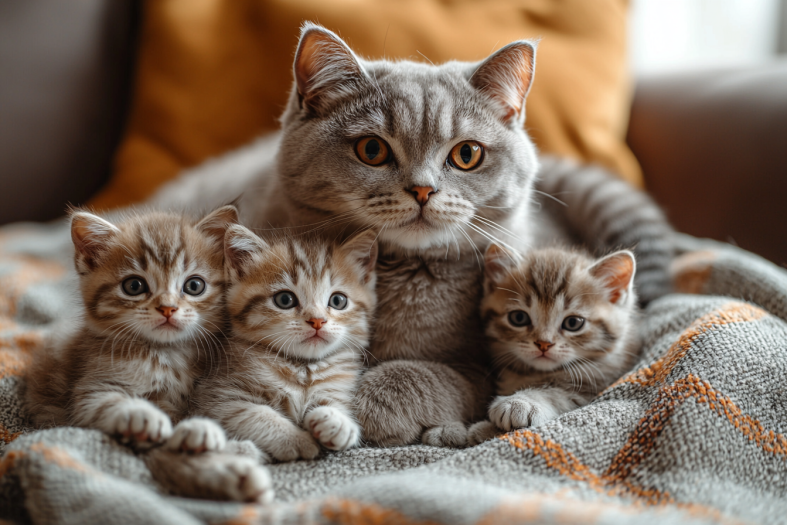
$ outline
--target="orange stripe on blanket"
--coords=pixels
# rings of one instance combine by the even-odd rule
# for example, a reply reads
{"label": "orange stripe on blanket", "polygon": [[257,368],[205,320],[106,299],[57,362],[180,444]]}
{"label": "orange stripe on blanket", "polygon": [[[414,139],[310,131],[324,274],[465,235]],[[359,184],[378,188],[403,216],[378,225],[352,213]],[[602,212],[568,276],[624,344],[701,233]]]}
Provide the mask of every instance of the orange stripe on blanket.
{"label": "orange stripe on blanket", "polygon": [[655,442],[673,413],[683,402],[692,397],[726,419],[739,431],[763,450],[787,459],[787,437],[772,430],[766,430],[760,422],[747,415],[727,397],[713,389],[709,383],[700,379],[692,374],[670,386],[661,388],[656,402],[646,413],[630,436],[626,443],[613,460],[605,476],[614,479],[627,479],[633,471],[655,448]]}
{"label": "orange stripe on blanket", "polygon": [[22,374],[31,361],[31,352],[42,345],[42,339],[38,334],[31,332],[32,333],[21,334],[5,339],[0,337],[0,379],[10,376],[17,376]]}
{"label": "orange stripe on blanket", "polygon": [[518,448],[531,450],[534,454],[544,459],[548,467],[556,470],[563,475],[573,480],[586,483],[592,488],[600,493],[604,493],[610,496],[633,496],[643,500],[650,505],[673,503],[672,497],[667,493],[652,489],[643,489],[632,484],[621,482],[617,479],[596,474],[587,466],[581,463],[572,453],[567,451],[559,444],[551,440],[545,440],[539,435],[529,430],[523,429],[501,436],[500,439],[506,440],[512,445]]}
{"label": "orange stripe on blanket", "polygon": [[15,432],[13,433],[0,423],[0,439],[2,439],[5,444],[9,444],[19,436],[23,433],[21,432]]}
{"label": "orange stripe on blanket", "polygon": [[34,257],[3,254],[2,261],[4,265],[18,263],[18,268],[0,277],[0,289],[2,293],[0,297],[0,316],[11,318],[16,314],[16,307],[18,300],[29,286],[39,282],[56,280],[62,277],[66,270],[63,265],[55,262],[42,260]]}
{"label": "orange stripe on blanket", "polygon": [[[478,521],[475,525],[492,525],[503,523],[512,525],[550,522],[555,523],[575,524],[579,523],[588,524],[596,523],[600,521],[608,522],[617,515],[629,517],[641,514],[646,507],[637,501],[631,503],[619,501],[588,501],[571,498],[565,490],[554,494],[532,493],[505,498],[501,504]],[[716,522],[731,525],[743,525],[745,522],[730,518],[715,509],[694,504],[675,505],[675,509],[691,517],[699,518],[705,522],[709,517]],[[677,517],[673,514],[666,515],[670,507],[647,507],[650,515],[662,517],[664,523],[669,523],[668,519]],[[627,518],[627,522],[633,521]]]}
{"label": "orange stripe on blanket", "polygon": [[757,420],[746,414],[729,398],[714,390],[708,382],[691,375],[669,386],[661,388],[655,404],[641,419],[625,444],[615,456],[603,476],[595,473],[559,444],[551,440],[545,440],[539,435],[529,430],[523,429],[499,437],[517,448],[529,450],[546,461],[547,466],[574,480],[586,483],[596,490],[614,496],[628,495],[636,497],[649,505],[671,504],[675,502],[669,493],[652,488],[639,487],[628,481],[634,469],[648,457],[655,448],[656,441],[674,412],[683,402],[691,398],[728,420],[736,429],[765,451],[787,459],[787,437],[767,429]]}
{"label": "orange stripe on blanket", "polygon": [[352,500],[340,499],[332,499],[325,502],[321,512],[325,519],[340,525],[439,525],[439,522],[424,520],[416,520],[396,510],[386,508],[374,503],[366,503]]}
{"label": "orange stripe on blanket", "polygon": [[717,310],[703,316],[698,319],[687,328],[665,354],[647,367],[642,368],[620,379],[604,391],[606,392],[615,387],[624,383],[632,383],[644,386],[652,386],[657,383],[663,383],[674,368],[686,354],[695,340],[701,335],[710,330],[715,326],[736,323],[755,321],[768,315],[766,311],[746,303],[732,302]]}

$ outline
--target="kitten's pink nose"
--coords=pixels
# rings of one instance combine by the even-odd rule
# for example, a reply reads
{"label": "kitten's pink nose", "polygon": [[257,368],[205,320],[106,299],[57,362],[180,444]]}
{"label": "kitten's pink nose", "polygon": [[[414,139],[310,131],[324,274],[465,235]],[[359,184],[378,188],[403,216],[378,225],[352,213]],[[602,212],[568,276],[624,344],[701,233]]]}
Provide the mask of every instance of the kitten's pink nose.
{"label": "kitten's pink nose", "polygon": [[322,326],[327,323],[326,319],[317,318],[313,318],[306,321],[310,325],[317,330],[321,329]]}
{"label": "kitten's pink nose", "polygon": [[160,306],[156,308],[159,312],[161,312],[168,320],[178,309],[177,307],[165,306]]}
{"label": "kitten's pink nose", "polygon": [[424,206],[427,202],[432,194],[436,193],[435,189],[431,187],[413,186],[408,191],[413,195],[420,206]]}
{"label": "kitten's pink nose", "polygon": [[554,343],[547,341],[538,340],[533,343],[544,353],[545,353],[556,343]]}

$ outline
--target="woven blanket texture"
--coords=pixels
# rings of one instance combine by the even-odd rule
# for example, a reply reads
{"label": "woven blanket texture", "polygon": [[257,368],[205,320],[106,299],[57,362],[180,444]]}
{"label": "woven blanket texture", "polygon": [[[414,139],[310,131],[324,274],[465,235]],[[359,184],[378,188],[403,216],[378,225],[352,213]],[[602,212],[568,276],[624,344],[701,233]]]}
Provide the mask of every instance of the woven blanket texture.
{"label": "woven blanket texture", "polygon": [[271,465],[277,499],[269,506],[203,501],[168,496],[158,489],[141,458],[99,431],[73,428],[33,431],[19,405],[24,386],[21,377],[33,351],[74,328],[79,310],[70,239],[64,222],[47,225],[16,225],[0,229],[0,487],[0,518],[12,522],[50,524],[188,524],[315,523],[372,524],[601,523],[786,523],[787,510],[787,272],[754,255],[724,244],[677,236],[680,255],[674,265],[674,281],[679,292],[653,302],[644,314],[642,357],[633,369],[587,406],[540,427],[514,431],[472,448],[453,450],[418,445],[398,448],[363,448],[341,453],[327,453],[318,460]]}

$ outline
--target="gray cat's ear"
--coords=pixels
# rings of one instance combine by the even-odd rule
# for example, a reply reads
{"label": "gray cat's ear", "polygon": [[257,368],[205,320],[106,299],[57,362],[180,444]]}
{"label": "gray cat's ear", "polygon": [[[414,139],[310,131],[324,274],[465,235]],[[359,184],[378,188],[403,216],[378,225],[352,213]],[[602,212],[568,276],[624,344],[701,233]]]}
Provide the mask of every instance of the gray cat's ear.
{"label": "gray cat's ear", "polygon": [[223,241],[226,232],[229,226],[233,224],[238,224],[239,221],[237,208],[233,205],[225,205],[215,210],[206,216],[196,225],[196,229],[215,239],[217,241]]}
{"label": "gray cat's ear", "polygon": [[303,25],[299,44],[296,53],[294,65],[294,75],[301,105],[304,109],[318,114],[332,105],[334,101],[354,92],[356,87],[366,82],[368,78],[357,57],[344,41],[334,33],[318,25],[307,22]]}
{"label": "gray cat's ear", "polygon": [[250,262],[252,262],[256,255],[267,251],[268,247],[267,243],[249,229],[238,224],[232,224],[225,231],[224,242],[225,266],[239,276],[244,275],[246,268]]}
{"label": "gray cat's ear", "polygon": [[368,283],[372,277],[376,264],[378,256],[377,234],[371,230],[367,230],[353,236],[342,244],[342,249],[348,256],[361,270],[364,276],[363,282]]}
{"label": "gray cat's ear", "polygon": [[498,107],[501,120],[507,123],[513,120],[519,123],[524,123],[525,105],[525,100],[530,90],[534,76],[537,41],[523,41],[510,43],[487,58],[473,72],[469,80],[472,86],[492,99]]}
{"label": "gray cat's ear", "polygon": [[107,243],[113,239],[120,231],[115,225],[93,214],[82,211],[72,211],[71,216],[71,234],[77,257],[77,266],[84,262],[90,269],[95,268],[99,257],[106,247]]}
{"label": "gray cat's ear", "polygon": [[487,249],[485,253],[485,274],[487,281],[493,284],[501,282],[504,278],[516,264],[517,259],[515,254],[507,249],[496,244],[492,243]]}
{"label": "gray cat's ear", "polygon": [[623,250],[611,254],[597,261],[589,270],[591,275],[601,280],[609,291],[609,300],[613,303],[617,303],[623,298],[631,297],[633,290],[633,286],[636,267],[635,257],[631,251]]}

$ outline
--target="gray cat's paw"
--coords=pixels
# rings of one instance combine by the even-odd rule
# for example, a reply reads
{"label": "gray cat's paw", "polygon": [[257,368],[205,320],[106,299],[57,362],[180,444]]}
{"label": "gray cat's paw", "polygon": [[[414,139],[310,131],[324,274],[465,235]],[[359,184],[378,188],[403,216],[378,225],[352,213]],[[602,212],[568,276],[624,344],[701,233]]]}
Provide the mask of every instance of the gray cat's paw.
{"label": "gray cat's paw", "polygon": [[521,428],[539,426],[559,416],[552,406],[533,396],[529,396],[525,393],[520,392],[510,396],[501,396],[495,399],[491,405],[489,411],[490,420],[499,428],[505,431],[509,431]]}
{"label": "gray cat's paw", "polygon": [[432,427],[424,432],[421,438],[422,443],[433,446],[457,448],[464,448],[467,444],[468,434],[464,423],[460,422],[453,422],[440,426]]}
{"label": "gray cat's paw", "polygon": [[207,418],[196,417],[184,420],[177,424],[172,435],[166,443],[166,447],[170,450],[175,451],[182,451],[198,453],[219,451],[223,450],[227,442],[226,436],[224,430],[214,421]]}
{"label": "gray cat's paw", "polygon": [[492,439],[502,432],[490,421],[482,421],[474,424],[468,429],[468,438],[467,440],[468,446],[474,446]]}

